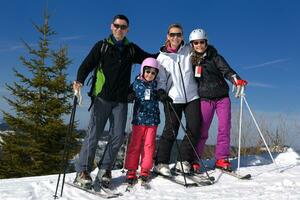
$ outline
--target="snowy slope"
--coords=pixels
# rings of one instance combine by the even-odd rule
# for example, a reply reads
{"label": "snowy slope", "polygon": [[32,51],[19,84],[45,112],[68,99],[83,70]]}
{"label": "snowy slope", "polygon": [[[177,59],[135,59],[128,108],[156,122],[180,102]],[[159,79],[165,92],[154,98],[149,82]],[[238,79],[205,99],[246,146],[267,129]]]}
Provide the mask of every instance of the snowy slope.
{"label": "snowy slope", "polygon": [[[241,165],[241,174],[252,173],[252,180],[239,180],[230,176],[215,171],[211,173],[216,179],[216,183],[211,186],[187,188],[173,183],[160,177],[155,178],[150,182],[152,190],[146,190],[138,186],[132,192],[128,193],[124,192],[126,186],[121,184],[125,178],[121,171],[117,170],[113,172],[113,181],[118,191],[123,193],[124,195],[115,199],[122,199],[126,200],[137,199],[157,200],[164,199],[215,199],[270,199],[274,200],[291,199],[300,199],[300,157],[293,149],[289,149],[284,153],[274,155],[277,165],[271,163],[268,155],[243,157]],[[49,176],[31,177],[0,180],[0,200],[40,200],[53,199],[53,195],[56,187],[57,175]],[[67,185],[65,185],[62,200],[73,200],[77,199],[84,200],[101,199],[98,197]],[[72,173],[67,175],[66,180],[71,182],[76,174]],[[213,161],[207,161],[206,164],[211,165]],[[96,171],[92,172],[95,176]]]}

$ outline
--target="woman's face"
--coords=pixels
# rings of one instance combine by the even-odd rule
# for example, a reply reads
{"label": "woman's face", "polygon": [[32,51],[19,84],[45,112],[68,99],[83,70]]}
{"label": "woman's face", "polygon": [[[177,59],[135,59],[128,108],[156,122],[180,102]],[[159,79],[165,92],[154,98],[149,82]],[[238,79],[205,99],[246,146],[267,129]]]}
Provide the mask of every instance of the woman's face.
{"label": "woman's face", "polygon": [[181,43],[183,39],[183,34],[181,29],[176,27],[174,27],[170,29],[168,34],[167,37],[168,41],[169,41],[172,48],[178,48]]}
{"label": "woman's face", "polygon": [[192,43],[193,48],[196,52],[200,53],[204,53],[206,51],[207,47],[207,41],[205,40],[193,40]]}

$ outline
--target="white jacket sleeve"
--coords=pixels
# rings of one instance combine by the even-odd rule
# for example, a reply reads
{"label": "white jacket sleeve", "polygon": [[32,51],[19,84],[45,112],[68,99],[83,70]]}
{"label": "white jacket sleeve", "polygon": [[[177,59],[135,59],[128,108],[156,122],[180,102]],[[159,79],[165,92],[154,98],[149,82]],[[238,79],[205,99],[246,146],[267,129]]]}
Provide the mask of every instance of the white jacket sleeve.
{"label": "white jacket sleeve", "polygon": [[158,83],[157,87],[158,89],[162,89],[166,91],[167,87],[167,73],[165,68],[161,65],[160,64],[159,74],[158,72],[157,79],[157,83]]}

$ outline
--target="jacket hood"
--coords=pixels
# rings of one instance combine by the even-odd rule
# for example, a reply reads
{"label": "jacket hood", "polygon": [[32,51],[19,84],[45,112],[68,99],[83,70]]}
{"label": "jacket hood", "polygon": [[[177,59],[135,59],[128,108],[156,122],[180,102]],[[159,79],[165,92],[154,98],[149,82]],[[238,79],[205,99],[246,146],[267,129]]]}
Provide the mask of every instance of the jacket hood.
{"label": "jacket hood", "polygon": [[218,52],[217,53],[216,47],[215,49],[212,45],[208,45],[207,50],[206,49],[207,56],[208,58],[212,58],[216,56],[217,56]]}

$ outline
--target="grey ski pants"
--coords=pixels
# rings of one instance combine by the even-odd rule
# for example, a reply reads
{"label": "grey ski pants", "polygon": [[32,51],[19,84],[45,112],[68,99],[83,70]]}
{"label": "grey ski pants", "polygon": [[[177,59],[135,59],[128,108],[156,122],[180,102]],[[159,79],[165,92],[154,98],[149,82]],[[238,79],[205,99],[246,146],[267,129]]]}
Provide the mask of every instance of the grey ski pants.
{"label": "grey ski pants", "polygon": [[123,143],[125,136],[125,132],[126,122],[128,107],[127,103],[121,103],[117,102],[107,101],[97,96],[91,109],[90,119],[86,137],[84,139],[79,156],[79,160],[76,166],[76,171],[79,172],[86,170],[91,173],[93,164],[95,154],[99,139],[103,134],[105,126],[109,118],[111,124],[112,122],[110,133],[109,140],[105,151],[98,165],[101,169],[112,169],[118,152],[120,148]]}

